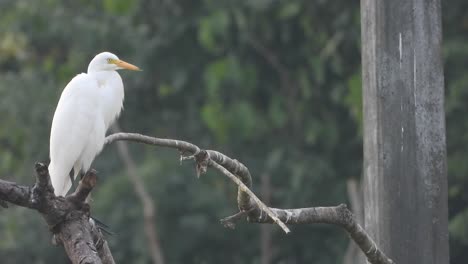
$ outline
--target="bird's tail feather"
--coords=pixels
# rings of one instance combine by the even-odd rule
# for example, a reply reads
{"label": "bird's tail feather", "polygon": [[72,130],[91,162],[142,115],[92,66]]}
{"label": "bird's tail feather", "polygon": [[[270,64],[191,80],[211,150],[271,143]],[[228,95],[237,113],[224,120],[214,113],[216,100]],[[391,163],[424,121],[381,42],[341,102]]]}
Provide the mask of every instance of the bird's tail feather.
{"label": "bird's tail feather", "polygon": [[92,216],[89,217],[94,221],[98,229],[110,236],[114,235],[114,234],[111,230],[110,232],[110,227],[98,219]]}
{"label": "bird's tail feather", "polygon": [[56,166],[55,163],[51,162],[48,168],[51,181],[52,185],[54,188],[54,192],[56,196],[65,196],[70,188],[72,184],[71,179],[67,176],[69,172],[65,171],[60,166]]}

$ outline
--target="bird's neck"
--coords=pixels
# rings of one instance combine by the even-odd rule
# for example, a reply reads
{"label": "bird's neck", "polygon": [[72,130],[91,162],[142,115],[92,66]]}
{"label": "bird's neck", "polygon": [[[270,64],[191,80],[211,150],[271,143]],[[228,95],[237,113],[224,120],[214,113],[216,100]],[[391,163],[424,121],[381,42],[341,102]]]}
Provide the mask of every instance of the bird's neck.
{"label": "bird's neck", "polygon": [[118,71],[96,71],[94,72],[88,72],[89,75],[94,77],[100,84],[103,84],[119,75],[117,72]]}

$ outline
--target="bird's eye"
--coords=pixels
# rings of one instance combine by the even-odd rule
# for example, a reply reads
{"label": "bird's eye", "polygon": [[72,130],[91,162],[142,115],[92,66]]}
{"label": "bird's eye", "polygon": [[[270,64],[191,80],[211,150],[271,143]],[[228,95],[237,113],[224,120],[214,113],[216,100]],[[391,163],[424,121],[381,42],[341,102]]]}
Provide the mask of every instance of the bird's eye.
{"label": "bird's eye", "polygon": [[108,58],[107,61],[108,63],[112,63],[113,60],[110,58]]}

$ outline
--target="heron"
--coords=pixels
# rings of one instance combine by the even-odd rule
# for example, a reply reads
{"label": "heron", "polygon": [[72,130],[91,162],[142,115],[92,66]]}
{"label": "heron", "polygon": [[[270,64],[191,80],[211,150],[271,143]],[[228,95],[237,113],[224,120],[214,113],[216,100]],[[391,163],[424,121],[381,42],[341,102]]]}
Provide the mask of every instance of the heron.
{"label": "heron", "polygon": [[96,55],[89,64],[87,72],[76,75],[64,88],[55,111],[52,123],[50,137],[50,163],[48,167],[52,185],[56,196],[66,196],[71,187],[73,182],[80,173],[88,171],[96,156],[101,152],[104,144],[106,131],[119,116],[123,107],[124,95],[124,88],[122,80],[116,70],[125,69],[135,71],[140,71],[138,67],[119,59],[116,55],[109,52],[103,52]]}

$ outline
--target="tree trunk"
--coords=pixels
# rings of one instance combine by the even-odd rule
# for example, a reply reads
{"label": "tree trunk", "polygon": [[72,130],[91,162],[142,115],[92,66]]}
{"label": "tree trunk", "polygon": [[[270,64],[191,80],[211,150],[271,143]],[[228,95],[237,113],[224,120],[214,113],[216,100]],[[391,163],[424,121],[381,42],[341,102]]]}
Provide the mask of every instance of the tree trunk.
{"label": "tree trunk", "polygon": [[441,53],[441,0],[361,0],[364,121],[364,175],[365,225],[377,244],[398,264],[425,263],[423,264],[449,263],[447,216],[448,212],[444,104],[444,91],[443,68]]}

